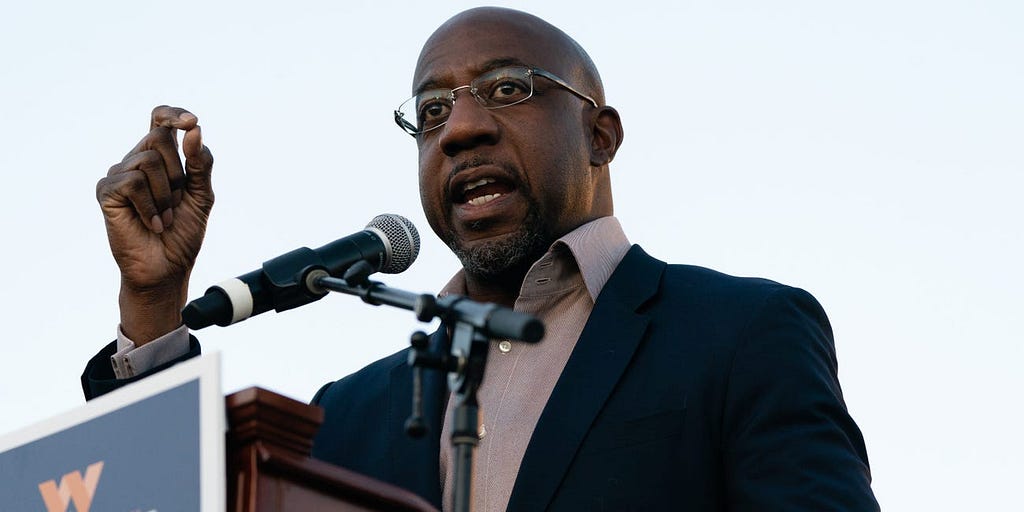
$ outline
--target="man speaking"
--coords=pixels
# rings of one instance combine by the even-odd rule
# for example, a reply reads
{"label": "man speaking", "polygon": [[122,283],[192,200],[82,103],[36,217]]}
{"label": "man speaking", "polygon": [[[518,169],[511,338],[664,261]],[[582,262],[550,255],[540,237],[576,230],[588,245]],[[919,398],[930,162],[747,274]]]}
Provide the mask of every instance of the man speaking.
{"label": "man speaking", "polygon": [[[614,216],[609,166],[624,137],[619,114],[606,103],[601,78],[587,53],[565,33],[533,15],[501,8],[479,8],[460,13],[438,28],[423,46],[413,77],[411,96],[395,112],[396,123],[413,137],[419,150],[419,187],[422,206],[433,231],[457,255],[463,267],[442,290],[536,315],[547,325],[543,343],[532,345],[492,342],[486,379],[479,390],[481,421],[472,485],[472,510],[780,510],[876,510],[863,438],[842,402],[830,325],[822,309],[808,293],[766,280],[730,277],[704,268],[663,263],[629,242]],[[159,107],[152,112],[151,131],[97,185],[97,196],[104,214],[110,246],[121,271],[120,336],[90,362],[81,380],[89,398],[198,354],[200,346],[181,323],[189,275],[202,242],[214,195],[209,181],[214,158],[203,144],[197,117],[181,108]],[[314,456],[412,490],[440,508],[450,504],[454,464],[448,449],[450,397],[442,385],[425,385],[425,416],[433,435],[415,441],[402,433],[412,384],[405,350],[320,389],[313,402],[325,408],[325,422],[315,441]],[[182,163],[175,143],[176,130],[184,130]],[[448,344],[447,333],[437,332],[431,342]]]}

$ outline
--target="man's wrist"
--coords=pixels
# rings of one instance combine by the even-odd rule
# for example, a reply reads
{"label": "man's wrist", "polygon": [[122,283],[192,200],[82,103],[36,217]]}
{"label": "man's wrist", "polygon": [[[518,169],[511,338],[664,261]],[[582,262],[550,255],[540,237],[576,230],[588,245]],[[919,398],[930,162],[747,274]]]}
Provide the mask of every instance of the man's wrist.
{"label": "man's wrist", "polygon": [[184,305],[185,294],[182,290],[168,289],[137,290],[122,284],[119,297],[121,331],[139,347],[182,326],[181,311]]}

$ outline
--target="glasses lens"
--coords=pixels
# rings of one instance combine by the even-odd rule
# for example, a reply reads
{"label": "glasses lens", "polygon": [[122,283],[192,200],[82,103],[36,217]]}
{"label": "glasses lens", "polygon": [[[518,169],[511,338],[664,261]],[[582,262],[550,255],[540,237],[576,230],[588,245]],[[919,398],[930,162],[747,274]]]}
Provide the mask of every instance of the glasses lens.
{"label": "glasses lens", "polygon": [[486,108],[498,108],[515,104],[524,101],[532,95],[532,83],[530,69],[523,67],[508,67],[496,69],[482,75],[474,80],[471,84],[474,94]]}
{"label": "glasses lens", "polygon": [[444,123],[448,118],[452,105],[450,98],[450,90],[428,90],[410,98],[401,104],[396,112],[396,121],[405,129],[411,133],[417,133],[434,128]]}

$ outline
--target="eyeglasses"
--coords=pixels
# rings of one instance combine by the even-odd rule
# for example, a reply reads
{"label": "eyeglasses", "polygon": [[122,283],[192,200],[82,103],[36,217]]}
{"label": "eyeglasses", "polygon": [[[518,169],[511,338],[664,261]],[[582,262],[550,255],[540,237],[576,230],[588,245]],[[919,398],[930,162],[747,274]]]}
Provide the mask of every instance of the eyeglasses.
{"label": "eyeglasses", "polygon": [[518,66],[500,68],[489,71],[475,78],[470,84],[450,89],[433,89],[420,92],[402,103],[394,112],[394,119],[398,126],[413,136],[433,130],[445,124],[449,118],[455,102],[456,92],[466,88],[484,109],[498,109],[522,103],[532,97],[534,93],[533,76],[539,76],[545,78],[585,100],[596,108],[598,104],[593,98],[580,92],[555,75],[541,69]]}

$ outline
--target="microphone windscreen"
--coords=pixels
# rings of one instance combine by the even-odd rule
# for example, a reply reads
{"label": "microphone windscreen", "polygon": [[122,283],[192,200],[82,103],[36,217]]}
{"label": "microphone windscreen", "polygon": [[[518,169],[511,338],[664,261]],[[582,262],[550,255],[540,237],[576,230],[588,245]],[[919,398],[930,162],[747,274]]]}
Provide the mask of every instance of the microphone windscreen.
{"label": "microphone windscreen", "polygon": [[379,271],[384,273],[395,274],[407,270],[417,258],[420,247],[420,240],[418,232],[414,225],[405,217],[394,214],[384,214],[376,216],[367,224],[366,228],[374,228],[382,232],[390,248],[387,260]]}

